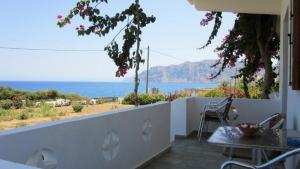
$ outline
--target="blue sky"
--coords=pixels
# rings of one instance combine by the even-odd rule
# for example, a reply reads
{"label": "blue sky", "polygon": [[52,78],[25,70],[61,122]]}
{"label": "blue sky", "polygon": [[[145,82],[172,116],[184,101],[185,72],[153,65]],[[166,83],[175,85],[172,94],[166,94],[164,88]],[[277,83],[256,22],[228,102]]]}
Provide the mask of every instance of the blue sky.
{"label": "blue sky", "polygon": [[[219,35],[210,47],[200,51],[195,49],[205,43],[212,28],[211,26],[205,27],[201,27],[199,23],[204,16],[204,12],[199,12],[185,0],[141,0],[142,5],[147,13],[155,15],[157,19],[155,23],[150,25],[143,31],[142,42],[142,47],[145,48],[148,44],[151,49],[173,56],[180,59],[176,59],[150,52],[150,66],[160,66],[174,64],[179,64],[185,61],[199,61],[207,59],[214,59],[217,57],[213,50],[221,41],[233,24],[234,19],[234,15],[229,13],[224,15],[224,21]],[[80,24],[85,22],[78,18],[69,25],[62,29],[58,28],[56,24],[56,16],[60,14],[63,15],[76,4],[77,0],[70,0],[66,1],[58,0],[39,1],[35,0],[27,0],[25,1],[5,1],[1,2],[2,9],[0,11],[1,28],[0,29],[0,46],[34,48],[75,49],[97,49],[102,50],[111,40],[118,30],[118,29],[108,36],[103,38],[92,36],[78,37],[75,28]],[[122,79],[114,77],[116,68],[114,64],[105,52],[58,52],[36,51],[21,51],[0,49],[0,80],[41,81],[121,81]],[[109,13],[123,9],[130,4],[134,0],[111,0],[109,5],[100,7],[106,12]],[[130,71],[127,77],[133,76],[133,71]],[[142,65],[141,71],[146,69],[146,65]]]}

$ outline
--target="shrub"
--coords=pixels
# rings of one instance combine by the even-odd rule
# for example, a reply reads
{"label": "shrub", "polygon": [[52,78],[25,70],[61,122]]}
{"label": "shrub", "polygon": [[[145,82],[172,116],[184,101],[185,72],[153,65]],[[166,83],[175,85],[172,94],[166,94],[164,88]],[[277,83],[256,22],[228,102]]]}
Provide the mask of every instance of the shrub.
{"label": "shrub", "polygon": [[26,112],[20,112],[19,115],[18,119],[21,120],[25,120],[29,118],[29,114]]}
{"label": "shrub", "polygon": [[[159,94],[152,95],[146,94],[142,94],[138,96],[138,100],[140,105],[145,105],[155,103],[160,101],[164,101],[166,100],[166,96]],[[134,93],[131,93],[125,97],[124,98],[122,102],[122,104],[132,105],[135,104],[135,97]]]}
{"label": "shrub", "polygon": [[23,105],[23,104],[22,100],[15,100],[14,99],[13,104],[16,109],[20,109]]}
{"label": "shrub", "polygon": [[49,90],[47,91],[46,92],[46,99],[56,99],[59,95],[58,91],[54,90]]}
{"label": "shrub", "polygon": [[152,95],[152,100],[154,103],[157,102],[162,101],[166,101],[167,99],[168,98],[164,95],[160,94],[155,94],[157,95]]}
{"label": "shrub", "polygon": [[26,99],[25,102],[26,107],[33,107],[34,106],[34,102],[32,100]]}
{"label": "shrub", "polygon": [[7,110],[0,108],[0,122],[3,121],[10,121],[16,118],[14,116],[15,113],[11,112],[13,111]]}
{"label": "shrub", "polygon": [[135,94],[133,93],[131,93],[129,94],[123,98],[122,103],[123,104],[130,105],[134,105],[135,103]]}
{"label": "shrub", "polygon": [[141,105],[145,105],[153,103],[153,100],[151,95],[147,94],[142,94],[138,96],[140,106]]}
{"label": "shrub", "polygon": [[60,94],[59,97],[64,99],[75,100],[82,100],[83,98],[83,97],[77,94]]}
{"label": "shrub", "polygon": [[24,127],[28,125],[27,123],[21,122],[16,124],[16,128],[20,127]]}
{"label": "shrub", "polygon": [[8,111],[1,108],[0,109],[0,116],[5,116],[9,114],[9,112]]}
{"label": "shrub", "polygon": [[99,104],[104,104],[104,99],[97,99],[96,103]]}
{"label": "shrub", "polygon": [[13,102],[10,100],[1,100],[0,103],[1,108],[8,110],[9,109],[13,106]]}
{"label": "shrub", "polygon": [[0,100],[4,100],[9,99],[13,97],[14,93],[12,89],[13,88],[10,88],[0,87]]}
{"label": "shrub", "polygon": [[72,107],[75,113],[76,112],[81,112],[83,108],[83,105],[79,104],[75,104],[77,105],[73,105]]}
{"label": "shrub", "polygon": [[45,103],[42,103],[41,107],[40,108],[40,112],[37,113],[39,113],[45,117],[47,117],[52,115],[56,113],[54,109],[53,111],[53,106]]}
{"label": "shrub", "polygon": [[189,94],[185,92],[180,92],[182,93],[177,93],[169,95],[166,99],[166,100],[171,101],[175,100],[179,98],[189,97],[190,95]]}

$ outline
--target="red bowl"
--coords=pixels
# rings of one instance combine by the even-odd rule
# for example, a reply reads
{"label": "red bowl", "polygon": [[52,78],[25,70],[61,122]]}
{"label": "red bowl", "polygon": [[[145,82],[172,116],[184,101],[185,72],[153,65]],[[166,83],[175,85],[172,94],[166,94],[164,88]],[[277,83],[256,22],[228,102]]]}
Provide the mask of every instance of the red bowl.
{"label": "red bowl", "polygon": [[238,126],[238,127],[243,134],[247,136],[252,136],[256,134],[259,130],[259,128],[258,124],[250,123],[243,123],[239,125]]}

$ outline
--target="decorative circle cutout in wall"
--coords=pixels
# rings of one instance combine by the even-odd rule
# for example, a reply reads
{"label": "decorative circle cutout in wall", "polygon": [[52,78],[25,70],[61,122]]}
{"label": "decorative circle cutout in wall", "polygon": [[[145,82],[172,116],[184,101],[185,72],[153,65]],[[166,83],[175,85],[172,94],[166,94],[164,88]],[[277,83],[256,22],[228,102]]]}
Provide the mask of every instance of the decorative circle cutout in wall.
{"label": "decorative circle cutout in wall", "polygon": [[150,140],[152,136],[152,124],[150,119],[148,119],[144,121],[143,129],[142,132],[142,136],[145,142],[151,141]]}
{"label": "decorative circle cutout in wall", "polygon": [[47,169],[56,169],[58,164],[57,161],[56,157],[53,151],[49,149],[44,148],[39,150],[38,150],[31,155],[29,157],[25,164],[28,165],[40,168]]}
{"label": "decorative circle cutout in wall", "polygon": [[102,152],[104,159],[108,161],[112,160],[118,155],[120,146],[119,143],[119,137],[117,133],[113,130],[112,130],[108,132],[107,133],[104,139],[104,142],[102,146]]}

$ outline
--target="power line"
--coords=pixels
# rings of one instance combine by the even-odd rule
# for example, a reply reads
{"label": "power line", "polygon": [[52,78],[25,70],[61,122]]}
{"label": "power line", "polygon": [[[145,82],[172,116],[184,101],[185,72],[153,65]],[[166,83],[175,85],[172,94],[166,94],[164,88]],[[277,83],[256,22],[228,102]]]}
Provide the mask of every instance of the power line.
{"label": "power line", "polygon": [[9,50],[21,50],[25,51],[23,50],[30,51],[43,51],[58,52],[102,52],[105,50],[93,50],[87,49],[89,50],[79,49],[58,49],[42,48],[28,48],[18,47],[14,47],[0,46],[0,49]]}
{"label": "power line", "polygon": [[187,61],[180,58],[167,54],[154,50],[150,49],[150,51],[151,51],[158,54],[168,57],[181,61]]}

